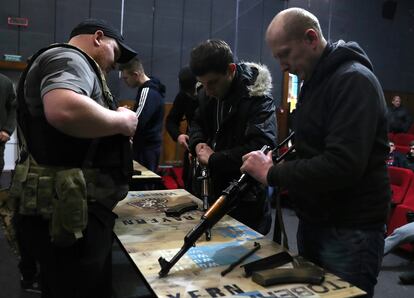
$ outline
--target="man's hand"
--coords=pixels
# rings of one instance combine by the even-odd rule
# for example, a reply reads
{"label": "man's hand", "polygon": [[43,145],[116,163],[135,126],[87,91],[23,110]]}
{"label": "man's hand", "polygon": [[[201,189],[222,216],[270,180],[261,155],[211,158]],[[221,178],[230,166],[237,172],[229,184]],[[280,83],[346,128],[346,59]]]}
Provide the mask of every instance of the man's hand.
{"label": "man's hand", "polygon": [[10,135],[5,131],[0,131],[0,142],[4,142],[5,143],[10,139]]}
{"label": "man's hand", "polygon": [[124,126],[122,128],[121,134],[132,137],[134,136],[138,121],[136,114],[136,113],[127,108],[122,107],[118,107],[117,112],[120,113],[125,120],[123,122]]}
{"label": "man's hand", "polygon": [[243,163],[242,167],[240,168],[241,172],[248,174],[256,180],[265,185],[267,185],[267,174],[269,170],[273,165],[272,156],[272,151],[268,152],[266,156],[262,151],[252,151],[242,157]]}
{"label": "man's hand", "polygon": [[203,165],[208,165],[209,156],[215,152],[205,143],[198,143],[195,149],[199,162]]}
{"label": "man's hand", "polygon": [[189,143],[188,145],[189,140],[189,136],[185,134],[180,134],[177,139],[177,141],[180,145],[184,147],[188,150],[189,148]]}

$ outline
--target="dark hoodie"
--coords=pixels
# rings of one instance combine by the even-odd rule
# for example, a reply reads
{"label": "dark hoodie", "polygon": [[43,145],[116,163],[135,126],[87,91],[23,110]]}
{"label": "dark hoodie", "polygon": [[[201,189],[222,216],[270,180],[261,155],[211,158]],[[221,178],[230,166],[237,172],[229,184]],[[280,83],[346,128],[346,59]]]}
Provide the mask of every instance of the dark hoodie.
{"label": "dark hoodie", "polygon": [[161,147],[162,135],[161,137],[164,112],[164,99],[166,88],[156,77],[150,77],[150,80],[144,83],[138,90],[134,111],[138,109],[142,109],[139,115],[137,128],[134,137],[133,150],[135,155],[139,151],[158,149]]}
{"label": "dark hoodie", "polygon": [[390,190],[385,161],[389,151],[387,136],[386,107],[382,89],[372,70],[372,64],[362,49],[354,42],[339,41],[334,44],[328,44],[309,81],[304,82],[297,105],[295,129],[296,133],[295,141],[297,154],[297,159],[271,168],[267,176],[269,184],[286,186],[295,203],[298,216],[304,220],[329,226],[367,228],[382,227],[385,222],[390,199]]}

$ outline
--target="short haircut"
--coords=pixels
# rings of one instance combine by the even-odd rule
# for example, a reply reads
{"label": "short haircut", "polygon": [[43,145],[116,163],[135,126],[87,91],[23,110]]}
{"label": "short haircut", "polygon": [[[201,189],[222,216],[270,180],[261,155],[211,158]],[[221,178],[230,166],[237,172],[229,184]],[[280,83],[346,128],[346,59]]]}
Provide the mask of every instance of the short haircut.
{"label": "short haircut", "polygon": [[179,82],[180,90],[187,92],[194,92],[196,87],[197,80],[190,67],[186,66],[181,69],[178,76]]}
{"label": "short haircut", "polygon": [[131,73],[136,72],[140,73],[144,73],[144,68],[139,58],[135,57],[128,62],[124,64],[120,64],[119,66],[119,70],[122,71],[127,71]]}
{"label": "short haircut", "polygon": [[410,142],[409,145],[410,147],[414,146],[414,140]]}
{"label": "short haircut", "polygon": [[219,40],[207,40],[194,48],[191,53],[190,63],[190,67],[193,73],[197,76],[202,76],[206,74],[211,72],[223,74],[226,73],[229,64],[234,63],[233,54],[229,46],[225,41]]}
{"label": "short haircut", "polygon": [[305,9],[295,7],[291,8],[282,11],[283,15],[283,29],[287,36],[291,39],[299,39],[303,38],[305,31],[309,29],[314,29],[320,37],[323,37],[322,31],[317,17]]}

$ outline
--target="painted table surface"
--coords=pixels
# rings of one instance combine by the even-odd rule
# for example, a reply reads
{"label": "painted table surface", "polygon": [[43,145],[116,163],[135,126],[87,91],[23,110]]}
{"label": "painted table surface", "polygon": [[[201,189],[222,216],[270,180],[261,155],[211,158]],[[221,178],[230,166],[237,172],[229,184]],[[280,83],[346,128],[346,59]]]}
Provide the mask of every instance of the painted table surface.
{"label": "painted table surface", "polygon": [[135,171],[139,171],[142,173],[139,175],[133,175],[132,178],[135,179],[161,179],[161,177],[155,173],[151,171],[136,161],[133,161],[133,168]]}
{"label": "painted table surface", "polygon": [[260,286],[244,275],[244,270],[238,266],[232,271],[223,277],[220,273],[232,263],[252,249],[255,241],[260,243],[262,247],[243,263],[247,263],[280,252],[282,247],[227,215],[212,228],[212,241],[206,241],[204,235],[197,241],[196,246],[191,248],[175,265],[167,276],[159,279],[158,273],[160,269],[158,262],[160,255],[169,261],[182,246],[184,237],[199,221],[202,213],[197,210],[186,213],[179,218],[166,217],[164,212],[166,208],[192,200],[197,202],[201,208],[201,201],[184,190],[176,190],[143,191],[129,192],[128,197],[118,204],[114,211],[119,217],[116,222],[114,230],[116,235],[134,263],[158,297],[290,297],[355,297],[365,293],[359,289],[331,274],[327,273],[323,285],[289,284],[265,287]]}

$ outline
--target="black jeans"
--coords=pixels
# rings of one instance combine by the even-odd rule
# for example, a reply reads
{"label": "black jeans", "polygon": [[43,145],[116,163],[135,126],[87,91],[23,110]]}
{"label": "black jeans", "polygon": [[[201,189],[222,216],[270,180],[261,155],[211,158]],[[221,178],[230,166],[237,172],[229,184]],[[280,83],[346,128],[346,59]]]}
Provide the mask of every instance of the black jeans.
{"label": "black jeans", "polygon": [[377,283],[377,279],[382,261],[384,246],[384,232],[382,229],[374,230],[346,229],[314,225],[300,220],[297,234],[298,252],[302,256],[341,278],[367,292],[366,297],[373,297],[375,284]]}
{"label": "black jeans", "polygon": [[45,220],[39,216],[19,216],[16,223],[18,241],[27,247],[39,263],[40,271],[40,278],[43,298],[110,298],[112,293],[111,284],[112,280],[111,275],[113,228],[116,215],[99,204],[95,203],[89,207],[87,228],[83,232],[83,238],[79,239],[74,245],[67,247],[58,247],[51,243],[49,235],[49,221]]}

